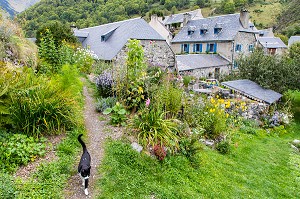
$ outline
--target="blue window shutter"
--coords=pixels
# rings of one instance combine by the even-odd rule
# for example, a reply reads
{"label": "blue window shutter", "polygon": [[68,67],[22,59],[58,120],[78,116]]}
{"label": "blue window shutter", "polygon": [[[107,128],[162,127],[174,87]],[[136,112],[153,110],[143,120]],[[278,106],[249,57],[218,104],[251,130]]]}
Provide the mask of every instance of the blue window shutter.
{"label": "blue window shutter", "polygon": [[218,52],[217,51],[217,43],[215,43],[214,46],[214,53]]}
{"label": "blue window shutter", "polygon": [[201,46],[199,46],[200,50],[201,53],[202,51],[202,44],[198,44]]}
{"label": "blue window shutter", "polygon": [[209,51],[209,44],[207,43],[206,51],[210,52]]}
{"label": "blue window shutter", "polygon": [[240,51],[242,51],[242,43],[240,46]]}
{"label": "blue window shutter", "polygon": [[236,44],[235,51],[238,51],[238,47],[239,49],[238,45],[239,44]]}
{"label": "blue window shutter", "polygon": [[189,53],[189,44],[187,44],[187,53]]}
{"label": "blue window shutter", "polygon": [[193,52],[196,52],[196,44],[193,44]]}

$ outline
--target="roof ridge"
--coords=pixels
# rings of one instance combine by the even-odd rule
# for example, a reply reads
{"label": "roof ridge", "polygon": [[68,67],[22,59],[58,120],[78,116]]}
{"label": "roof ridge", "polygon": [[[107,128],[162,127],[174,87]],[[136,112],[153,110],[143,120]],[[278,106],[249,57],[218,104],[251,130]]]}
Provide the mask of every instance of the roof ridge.
{"label": "roof ridge", "polygon": [[131,21],[141,19],[143,18],[139,17],[135,17],[137,18],[133,18],[120,21],[113,22],[99,25],[98,26],[94,26],[80,29],[78,30],[83,30],[87,29],[100,27],[103,26],[115,24],[119,23],[121,23],[119,24],[124,23],[128,21]]}

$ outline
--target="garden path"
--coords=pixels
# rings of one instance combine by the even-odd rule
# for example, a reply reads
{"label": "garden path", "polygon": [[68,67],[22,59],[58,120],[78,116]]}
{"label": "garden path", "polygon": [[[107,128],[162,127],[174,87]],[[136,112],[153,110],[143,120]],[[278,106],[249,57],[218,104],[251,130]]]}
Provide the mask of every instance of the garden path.
{"label": "garden path", "polygon": [[[106,138],[110,137],[114,139],[119,139],[122,135],[122,131],[120,128],[114,127],[109,126],[106,119],[99,119],[100,115],[104,118],[101,114],[96,112],[95,105],[93,97],[87,87],[84,87],[83,93],[85,97],[84,115],[85,125],[87,132],[88,139],[84,138],[83,139],[86,144],[92,160],[91,165],[91,175],[89,179],[89,195],[85,196],[83,187],[81,183],[81,179],[77,173],[72,176],[69,180],[68,185],[65,191],[65,198],[71,199],[92,198],[96,198],[97,195],[99,195],[99,190],[96,189],[96,183],[100,176],[98,172],[99,166],[101,165],[101,161],[104,154],[104,142]],[[81,151],[77,158],[78,161],[75,161],[78,163],[82,153]],[[77,172],[77,164],[74,166]]]}

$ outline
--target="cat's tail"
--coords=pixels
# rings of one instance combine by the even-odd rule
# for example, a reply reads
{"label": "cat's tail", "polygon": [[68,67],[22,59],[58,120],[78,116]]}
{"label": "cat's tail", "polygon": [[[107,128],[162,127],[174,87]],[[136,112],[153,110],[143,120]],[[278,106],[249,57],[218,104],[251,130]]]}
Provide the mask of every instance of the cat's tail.
{"label": "cat's tail", "polygon": [[81,136],[83,136],[83,134],[80,134],[78,137],[78,141],[79,141],[83,148],[83,151],[86,151],[86,146],[84,142],[82,141]]}

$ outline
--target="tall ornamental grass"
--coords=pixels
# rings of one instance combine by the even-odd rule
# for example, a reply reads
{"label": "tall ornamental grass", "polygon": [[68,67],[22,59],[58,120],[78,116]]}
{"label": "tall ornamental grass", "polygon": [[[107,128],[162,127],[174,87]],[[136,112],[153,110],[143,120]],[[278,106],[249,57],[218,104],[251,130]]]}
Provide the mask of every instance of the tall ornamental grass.
{"label": "tall ornamental grass", "polygon": [[28,135],[37,137],[43,134],[56,134],[62,131],[71,129],[76,126],[78,119],[77,113],[82,86],[75,68],[68,66],[64,66],[60,74],[55,75],[51,78],[43,76],[37,76],[31,71],[24,71],[23,78],[20,80],[24,86],[13,93],[12,98],[12,102],[10,109],[13,126],[16,130],[24,132]]}

